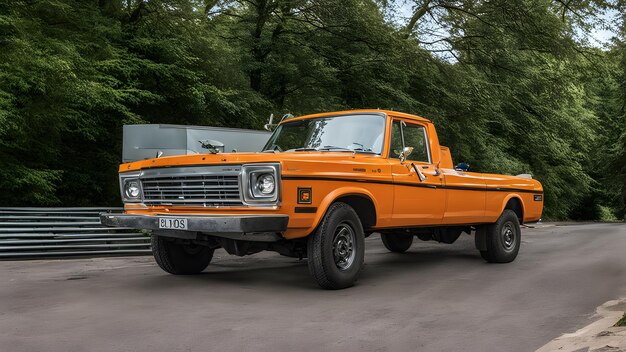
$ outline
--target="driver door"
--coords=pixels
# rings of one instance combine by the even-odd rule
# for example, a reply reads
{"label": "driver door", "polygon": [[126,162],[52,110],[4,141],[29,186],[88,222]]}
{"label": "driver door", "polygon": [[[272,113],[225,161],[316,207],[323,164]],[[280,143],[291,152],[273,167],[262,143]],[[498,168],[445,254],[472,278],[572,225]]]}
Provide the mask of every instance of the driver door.
{"label": "driver door", "polygon": [[[441,188],[442,184],[442,176],[437,173],[430,150],[430,144],[427,132],[426,126],[409,120],[394,119],[392,126],[389,156],[394,184],[393,226],[414,226],[438,224],[442,221],[445,208],[445,190]],[[400,162],[400,154],[405,147],[413,147],[413,151],[404,162]],[[420,180],[417,169],[425,176],[424,181]]]}

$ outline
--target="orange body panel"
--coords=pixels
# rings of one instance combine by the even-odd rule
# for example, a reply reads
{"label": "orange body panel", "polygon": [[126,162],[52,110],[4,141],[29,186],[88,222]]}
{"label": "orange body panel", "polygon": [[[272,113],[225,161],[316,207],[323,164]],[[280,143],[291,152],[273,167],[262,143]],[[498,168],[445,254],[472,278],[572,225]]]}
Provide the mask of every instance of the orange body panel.
{"label": "orange body panel", "polygon": [[[452,167],[452,160],[448,148],[441,150],[434,125],[426,119],[398,112],[378,110],[357,110],[355,111],[327,113],[300,117],[295,119],[303,119],[341,114],[360,113],[378,113],[387,115],[387,126],[382,156],[345,152],[319,152],[243,153],[205,154],[165,157],[145,160],[121,165],[119,172],[135,171],[148,168],[200,165],[217,165],[263,163],[272,162],[281,164],[281,199],[278,205],[271,207],[215,207],[169,206],[150,207],[140,204],[125,203],[125,212],[137,214],[219,214],[224,215],[247,214],[289,214],[288,230],[281,235],[288,239],[305,237],[314,231],[330,204],[343,196],[357,196],[369,199],[375,208],[375,219],[371,219],[371,230],[400,227],[459,225],[469,225],[495,222],[511,198],[517,198],[522,206],[524,223],[540,220],[543,207],[543,189],[538,181],[523,177],[455,171]],[[388,158],[392,121],[397,119],[425,126],[431,157],[429,162],[401,162],[397,159]],[[312,189],[310,204],[298,204],[298,187]],[[415,167],[427,177],[423,182],[419,180]]]}

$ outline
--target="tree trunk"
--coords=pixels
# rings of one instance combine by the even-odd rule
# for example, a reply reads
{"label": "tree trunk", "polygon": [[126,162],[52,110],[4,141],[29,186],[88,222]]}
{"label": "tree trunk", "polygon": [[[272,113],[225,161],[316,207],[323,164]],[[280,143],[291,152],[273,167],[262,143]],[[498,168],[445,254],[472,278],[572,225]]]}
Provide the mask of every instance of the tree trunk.
{"label": "tree trunk", "polygon": [[429,6],[431,2],[431,0],[425,0],[421,7],[417,8],[414,13],[409,22],[404,29],[403,28],[404,33],[403,37],[406,39],[409,38],[419,19],[423,17],[427,12],[429,10]]}

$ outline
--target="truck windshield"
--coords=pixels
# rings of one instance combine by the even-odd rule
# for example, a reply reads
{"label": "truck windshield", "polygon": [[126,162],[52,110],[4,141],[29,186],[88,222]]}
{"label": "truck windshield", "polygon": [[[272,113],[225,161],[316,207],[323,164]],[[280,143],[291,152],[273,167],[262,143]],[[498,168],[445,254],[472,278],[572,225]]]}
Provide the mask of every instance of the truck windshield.
{"label": "truck windshield", "polygon": [[383,115],[373,114],[355,114],[308,119],[286,122],[278,126],[264,148],[264,151],[270,150],[275,151],[352,151],[376,154],[381,154],[383,143],[385,127],[385,119]]}

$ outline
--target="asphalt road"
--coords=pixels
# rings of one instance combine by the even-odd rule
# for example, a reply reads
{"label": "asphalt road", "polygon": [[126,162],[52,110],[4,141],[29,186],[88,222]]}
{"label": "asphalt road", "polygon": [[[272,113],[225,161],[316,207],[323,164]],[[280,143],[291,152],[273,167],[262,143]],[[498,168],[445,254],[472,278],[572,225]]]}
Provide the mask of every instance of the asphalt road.
{"label": "asphalt road", "polygon": [[388,254],[377,235],[367,239],[366,266],[356,287],[340,291],[322,291],[309,279],[306,262],[267,253],[240,258],[217,251],[215,260],[201,276],[175,277],[162,272],[149,257],[0,262],[0,351],[310,351],[532,351],[565,332],[570,332],[591,322],[595,308],[608,300],[626,296],[626,224],[585,224],[524,230],[519,258],[512,264],[486,264],[473,247],[473,238],[465,235],[453,245],[417,241],[408,254]]}

